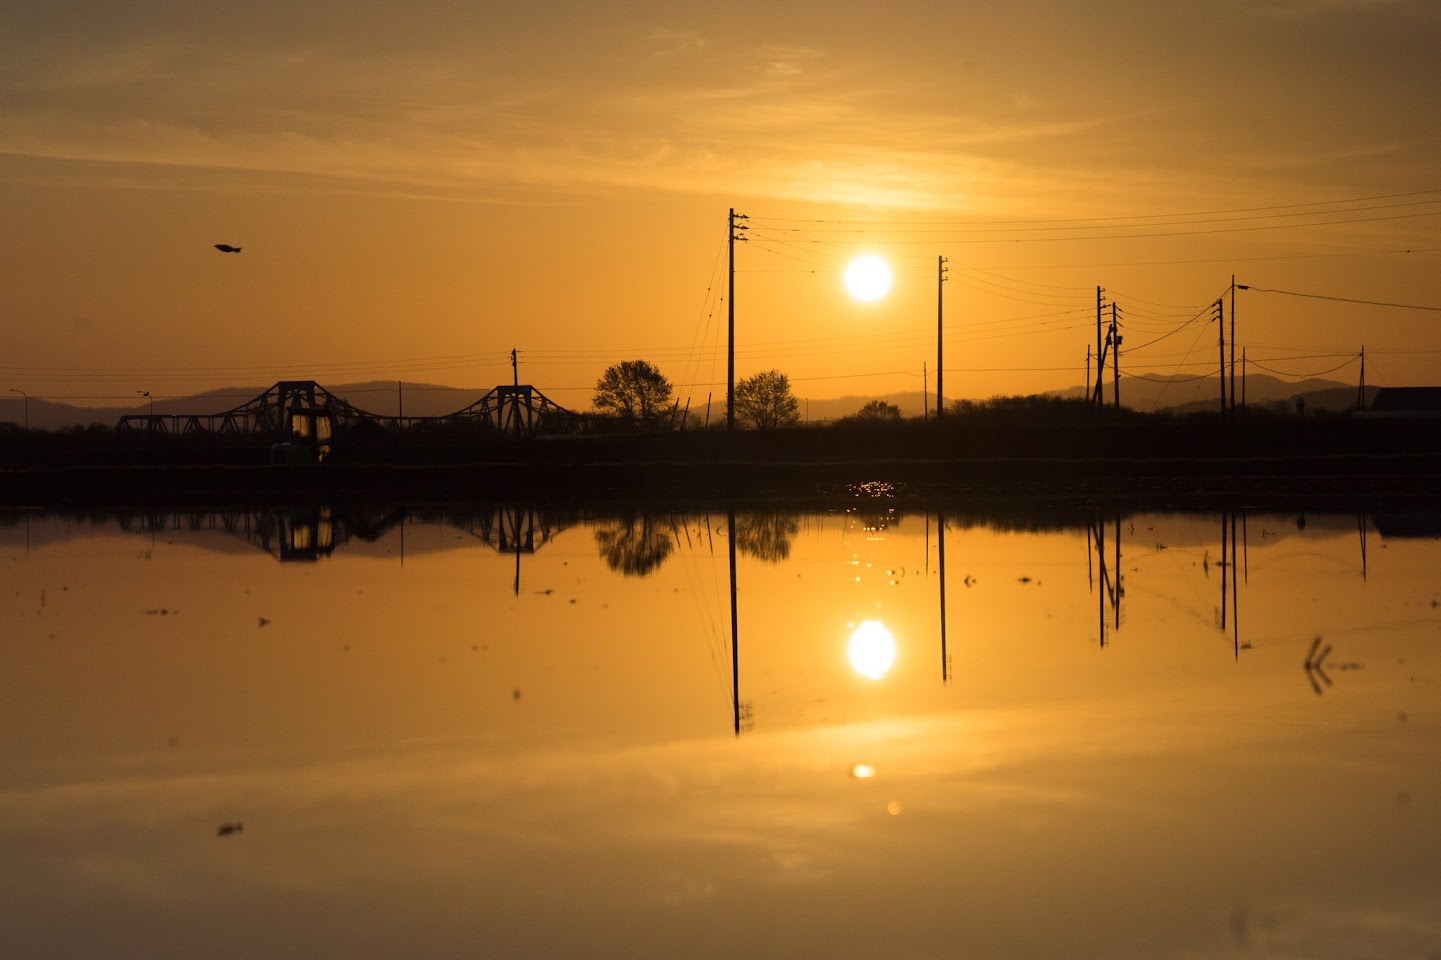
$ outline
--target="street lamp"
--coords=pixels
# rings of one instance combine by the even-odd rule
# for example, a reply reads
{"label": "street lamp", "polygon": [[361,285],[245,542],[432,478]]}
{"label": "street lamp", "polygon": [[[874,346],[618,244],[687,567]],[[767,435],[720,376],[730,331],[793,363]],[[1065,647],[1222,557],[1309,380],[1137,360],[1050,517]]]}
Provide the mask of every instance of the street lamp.
{"label": "street lamp", "polygon": [[24,418],[25,428],[28,432],[29,426],[29,416],[28,411],[30,395],[24,391],[17,388],[10,388],[10,392],[15,392],[21,394],[24,399]]}

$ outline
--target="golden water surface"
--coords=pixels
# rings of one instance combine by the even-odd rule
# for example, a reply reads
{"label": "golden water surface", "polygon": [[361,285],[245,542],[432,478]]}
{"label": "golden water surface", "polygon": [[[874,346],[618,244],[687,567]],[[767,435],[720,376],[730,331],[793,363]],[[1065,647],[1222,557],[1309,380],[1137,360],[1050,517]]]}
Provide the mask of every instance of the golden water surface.
{"label": "golden water surface", "polygon": [[901,512],[867,500],[860,509],[830,512],[549,514],[502,508],[76,517],[11,513],[0,527],[0,657],[0,957],[1441,957],[1441,546],[1432,517],[1123,514],[1067,524]]}

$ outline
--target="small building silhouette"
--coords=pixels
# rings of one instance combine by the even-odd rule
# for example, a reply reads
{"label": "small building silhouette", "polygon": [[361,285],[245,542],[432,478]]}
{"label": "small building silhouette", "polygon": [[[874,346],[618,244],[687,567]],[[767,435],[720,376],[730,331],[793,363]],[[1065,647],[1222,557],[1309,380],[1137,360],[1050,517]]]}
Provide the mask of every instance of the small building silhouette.
{"label": "small building silhouette", "polygon": [[1441,419],[1441,387],[1383,387],[1378,389],[1369,408],[1363,413],[1367,417],[1397,419]]}

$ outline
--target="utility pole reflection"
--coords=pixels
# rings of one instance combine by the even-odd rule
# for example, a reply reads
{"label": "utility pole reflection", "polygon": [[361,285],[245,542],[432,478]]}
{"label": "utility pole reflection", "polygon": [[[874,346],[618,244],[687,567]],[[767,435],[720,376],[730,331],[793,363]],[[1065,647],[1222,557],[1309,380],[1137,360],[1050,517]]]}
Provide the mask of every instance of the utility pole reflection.
{"label": "utility pole reflection", "polygon": [[1367,564],[1367,541],[1366,518],[1364,513],[1358,513],[1357,517],[1359,541],[1363,582],[1367,580],[1368,573]]}
{"label": "utility pole reflection", "polygon": [[950,678],[950,662],[947,645],[947,624],[945,540],[946,518],[942,509],[938,514],[938,558],[940,583],[939,596],[939,611],[942,677],[943,684],[948,683]]}
{"label": "utility pole reflection", "polygon": [[1232,613],[1233,647],[1235,659],[1239,658],[1240,645],[1239,636],[1239,606],[1238,577],[1236,568],[1237,532],[1236,515],[1233,511],[1230,518],[1231,558],[1231,566],[1230,573],[1232,596]]}
{"label": "utility pole reflection", "polygon": [[1241,514],[1241,529],[1238,536],[1237,523],[1237,512],[1223,512],[1221,518],[1221,594],[1220,625],[1223,635],[1226,631],[1228,615],[1233,639],[1233,655],[1237,660],[1242,646],[1239,637],[1239,584],[1246,562],[1238,559],[1238,554],[1247,555],[1245,515]]}
{"label": "utility pole reflection", "polygon": [[[1098,518],[1088,524],[1088,578],[1092,589],[1096,590],[1098,602],[1098,634],[1100,646],[1104,648],[1106,644],[1107,620],[1106,614],[1108,601],[1112,612],[1112,629],[1118,630],[1120,625],[1120,606],[1123,592],[1120,568],[1121,552],[1121,518],[1118,513],[1114,520],[1114,542],[1113,565],[1108,565],[1106,554],[1106,532],[1104,519]],[[1091,553],[1094,549],[1095,567],[1091,566]]]}
{"label": "utility pole reflection", "polygon": [[732,673],[733,724],[735,737],[739,737],[741,730],[741,711],[739,679],[738,636],[738,618],[736,576],[737,567],[736,554],[736,524],[734,507],[727,509],[730,594]]}

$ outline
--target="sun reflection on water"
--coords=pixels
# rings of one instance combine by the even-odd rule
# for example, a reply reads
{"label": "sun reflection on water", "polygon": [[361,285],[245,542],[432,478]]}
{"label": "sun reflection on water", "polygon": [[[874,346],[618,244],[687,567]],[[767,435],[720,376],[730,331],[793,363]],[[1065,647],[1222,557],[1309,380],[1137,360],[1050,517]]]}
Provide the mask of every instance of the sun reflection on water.
{"label": "sun reflection on water", "polygon": [[868,620],[857,626],[851,635],[848,650],[848,658],[853,669],[861,676],[873,680],[879,680],[889,672],[895,660],[896,648],[894,637],[880,621]]}

